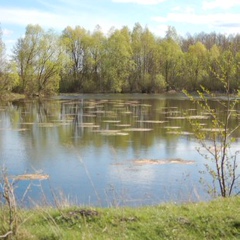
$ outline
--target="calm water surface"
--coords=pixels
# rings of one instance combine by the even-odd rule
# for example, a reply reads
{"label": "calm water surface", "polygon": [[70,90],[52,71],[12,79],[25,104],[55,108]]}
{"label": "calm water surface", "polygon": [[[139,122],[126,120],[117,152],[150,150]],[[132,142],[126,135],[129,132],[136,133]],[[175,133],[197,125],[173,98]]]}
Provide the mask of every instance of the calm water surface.
{"label": "calm water surface", "polygon": [[[127,205],[134,206],[150,204],[156,204],[168,201],[180,202],[204,200],[209,199],[199,183],[200,175],[199,170],[203,170],[205,161],[196,151],[197,142],[191,134],[191,129],[188,122],[184,117],[184,112],[194,116],[206,116],[199,107],[193,104],[182,95],[92,95],[66,95],[40,101],[36,100],[21,101],[0,105],[0,165],[6,167],[10,175],[39,172],[50,175],[50,179],[46,181],[20,181],[16,190],[19,200],[24,196],[24,201],[39,202],[45,198],[51,202],[53,192],[57,194],[61,193],[75,203],[100,206]],[[156,160],[167,161],[180,158],[185,163],[148,164],[145,160]],[[200,121],[207,126],[211,120],[206,117]],[[25,196],[24,192],[31,183],[30,189]],[[232,119],[232,124],[236,124],[239,119]],[[143,160],[143,164],[139,164],[139,160]],[[237,147],[238,141],[233,147]],[[240,134],[236,133],[237,139]]]}

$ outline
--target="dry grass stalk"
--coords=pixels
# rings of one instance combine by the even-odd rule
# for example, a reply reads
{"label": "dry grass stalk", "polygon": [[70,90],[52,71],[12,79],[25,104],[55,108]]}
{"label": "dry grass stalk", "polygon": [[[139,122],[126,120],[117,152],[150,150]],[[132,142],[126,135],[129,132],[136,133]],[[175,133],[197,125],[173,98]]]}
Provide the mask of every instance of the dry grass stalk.
{"label": "dry grass stalk", "polygon": [[19,175],[13,178],[16,180],[45,180],[49,179],[49,175],[44,174],[40,174],[36,173],[37,174],[29,174]]}

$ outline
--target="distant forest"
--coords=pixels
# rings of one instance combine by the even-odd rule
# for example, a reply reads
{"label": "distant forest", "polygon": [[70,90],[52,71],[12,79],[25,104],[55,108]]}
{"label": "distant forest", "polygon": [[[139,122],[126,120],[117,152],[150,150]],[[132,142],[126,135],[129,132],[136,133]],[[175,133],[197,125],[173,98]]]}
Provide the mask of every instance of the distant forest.
{"label": "distant forest", "polygon": [[159,93],[173,90],[180,91],[184,89],[191,91],[199,90],[201,85],[212,91],[224,92],[224,88],[221,79],[230,81],[230,91],[235,92],[239,89],[240,81],[240,34],[230,35],[218,34],[214,32],[210,33],[201,33],[193,35],[179,36],[174,27],[169,27],[164,37],[155,36],[148,28],[136,23],[132,30],[125,26],[120,29],[113,28],[105,35],[98,26],[91,32],[79,26],[73,27],[66,27],[61,34],[57,34],[52,30],[44,30],[40,25],[30,25],[26,26],[25,36],[17,40],[12,51],[11,58],[6,57],[5,45],[2,39],[2,31],[0,31],[0,93],[11,92],[22,93],[29,96],[40,95],[49,95],[61,92],[71,93]]}

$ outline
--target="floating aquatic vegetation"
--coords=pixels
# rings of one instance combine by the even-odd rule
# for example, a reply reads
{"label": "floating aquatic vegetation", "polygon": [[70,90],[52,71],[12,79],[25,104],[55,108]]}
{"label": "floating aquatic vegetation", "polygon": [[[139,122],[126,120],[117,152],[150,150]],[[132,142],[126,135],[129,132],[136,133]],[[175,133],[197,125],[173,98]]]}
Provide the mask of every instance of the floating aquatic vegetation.
{"label": "floating aquatic vegetation", "polygon": [[142,159],[134,160],[134,163],[138,165],[155,165],[172,164],[182,164],[186,165],[193,164],[196,162],[194,161],[189,160],[185,160],[178,158],[174,159],[168,159],[164,160],[152,159]]}
{"label": "floating aquatic vegetation", "polygon": [[152,107],[152,105],[148,104],[140,104],[140,106],[145,107]]}
{"label": "floating aquatic vegetation", "polygon": [[193,133],[185,131],[167,131],[167,134],[181,135],[193,135]]}
{"label": "floating aquatic vegetation", "polygon": [[136,122],[147,123],[157,123],[155,124],[160,123],[160,124],[165,123],[169,121],[167,121],[153,120],[139,120]]}
{"label": "floating aquatic vegetation", "polygon": [[63,102],[64,105],[72,105],[81,103],[81,101],[72,101],[68,102]]}
{"label": "floating aquatic vegetation", "polygon": [[38,123],[38,126],[41,127],[55,127],[60,125],[57,123]]}
{"label": "floating aquatic vegetation", "polygon": [[17,129],[11,129],[9,130],[20,132],[24,131],[28,131],[30,129],[24,128],[21,128]]}
{"label": "floating aquatic vegetation", "polygon": [[67,123],[65,124],[71,124],[72,122],[72,120],[70,119],[55,119],[57,120],[52,120],[53,123],[60,124],[65,123],[63,124]]}
{"label": "floating aquatic vegetation", "polygon": [[83,117],[96,117],[96,115],[94,114],[82,114]]}
{"label": "floating aquatic vegetation", "polygon": [[91,128],[99,128],[100,126],[101,125],[96,125],[92,123],[81,123],[77,125],[79,126],[77,127]]}
{"label": "floating aquatic vegetation", "polygon": [[107,134],[108,132],[108,134],[113,133],[118,133],[121,131],[117,130],[113,130],[105,129],[102,129],[98,130],[94,130],[91,132],[99,133],[103,133]]}
{"label": "floating aquatic vegetation", "polygon": [[95,111],[90,111],[90,113],[103,114],[106,112],[101,110],[97,110]]}
{"label": "floating aquatic vegetation", "polygon": [[192,123],[192,126],[204,126],[208,124],[205,123]]}
{"label": "floating aquatic vegetation", "polygon": [[125,136],[130,135],[128,133],[118,132],[102,132],[99,134],[106,136]]}
{"label": "floating aquatic vegetation", "polygon": [[181,131],[180,134],[183,135],[193,135],[193,133],[185,131]]}
{"label": "floating aquatic vegetation", "polygon": [[130,105],[140,104],[139,103],[139,101],[128,101],[126,102],[125,103],[125,104]]}
{"label": "floating aquatic vegetation", "polygon": [[109,123],[118,123],[122,121],[118,120],[105,120],[102,122]]}
{"label": "floating aquatic vegetation", "polygon": [[61,115],[67,117],[72,117],[77,115],[77,113],[65,113]]}
{"label": "floating aquatic vegetation", "polygon": [[194,120],[209,119],[209,116],[204,115],[206,116],[200,115],[194,115],[190,116],[171,116],[166,118],[171,119],[185,119]]}
{"label": "floating aquatic vegetation", "polygon": [[163,114],[167,115],[167,114],[171,115],[175,115],[180,113],[180,111],[164,111],[160,113]]}
{"label": "floating aquatic vegetation", "polygon": [[132,114],[132,112],[130,111],[125,111],[121,112],[121,114]]}
{"label": "floating aquatic vegetation", "polygon": [[211,116],[213,114],[209,112],[203,112],[202,114],[204,115]]}
{"label": "floating aquatic vegetation", "polygon": [[99,104],[95,104],[96,108],[104,108],[104,105],[100,103]]}
{"label": "floating aquatic vegetation", "polygon": [[130,127],[132,125],[130,124],[115,124],[115,126],[120,127]]}
{"label": "floating aquatic vegetation", "polygon": [[164,126],[164,128],[169,129],[180,129],[182,127],[178,126]]}
{"label": "floating aquatic vegetation", "polygon": [[139,132],[152,131],[154,129],[146,128],[127,128],[123,129],[123,131],[126,131]]}
{"label": "floating aquatic vegetation", "polygon": [[83,122],[79,123],[79,125],[94,125],[94,123],[92,122]]}
{"label": "floating aquatic vegetation", "polygon": [[187,119],[194,120],[194,119],[198,120],[205,119],[209,119],[209,116],[198,115],[194,115],[192,116],[188,116]]}
{"label": "floating aquatic vegetation", "polygon": [[125,104],[123,103],[117,103],[113,105],[113,107],[118,108],[124,108],[125,106]]}
{"label": "floating aquatic vegetation", "polygon": [[174,106],[176,107],[172,106],[174,107],[161,107],[161,109],[177,109],[179,107]]}
{"label": "floating aquatic vegetation", "polygon": [[107,99],[103,99],[98,101],[100,102],[98,103],[106,103],[110,101]]}
{"label": "floating aquatic vegetation", "polygon": [[180,116],[170,116],[172,117],[167,117],[167,119],[186,119],[188,117]]}
{"label": "floating aquatic vegetation", "polygon": [[20,175],[13,177],[15,180],[45,180],[49,178],[49,175],[44,174],[40,174],[36,173],[37,174],[26,174]]}
{"label": "floating aquatic vegetation", "polygon": [[92,132],[98,133],[105,136],[126,136],[129,134],[127,133],[122,132],[119,130],[114,130],[102,129],[100,130],[93,130]]}
{"label": "floating aquatic vegetation", "polygon": [[204,128],[202,129],[201,130],[201,131],[214,132],[222,132],[226,130],[222,128]]}
{"label": "floating aquatic vegetation", "polygon": [[118,133],[116,134],[120,136],[126,136],[130,134],[128,133],[122,132],[120,132]]}
{"label": "floating aquatic vegetation", "polygon": [[71,125],[71,122],[67,121],[65,122],[61,122],[55,125],[56,126],[67,126]]}

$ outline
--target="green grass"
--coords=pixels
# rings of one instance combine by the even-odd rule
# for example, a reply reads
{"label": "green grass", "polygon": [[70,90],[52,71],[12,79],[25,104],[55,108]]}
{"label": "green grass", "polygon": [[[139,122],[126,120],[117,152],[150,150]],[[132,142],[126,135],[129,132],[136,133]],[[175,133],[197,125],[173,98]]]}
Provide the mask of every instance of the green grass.
{"label": "green grass", "polygon": [[[17,214],[20,220],[16,238],[12,239],[95,239],[115,239],[113,240],[122,239],[180,239],[192,239],[240,239],[240,197],[233,197],[231,198],[215,200],[208,203],[203,202],[199,203],[190,203],[179,205],[171,204],[167,204],[156,206],[133,208],[101,208],[97,209],[89,208],[84,209],[75,207],[65,209],[43,208],[38,208],[31,210],[19,210]],[[4,227],[3,219],[7,219],[7,212],[2,210],[0,213],[0,235],[6,234],[6,222]]]}

